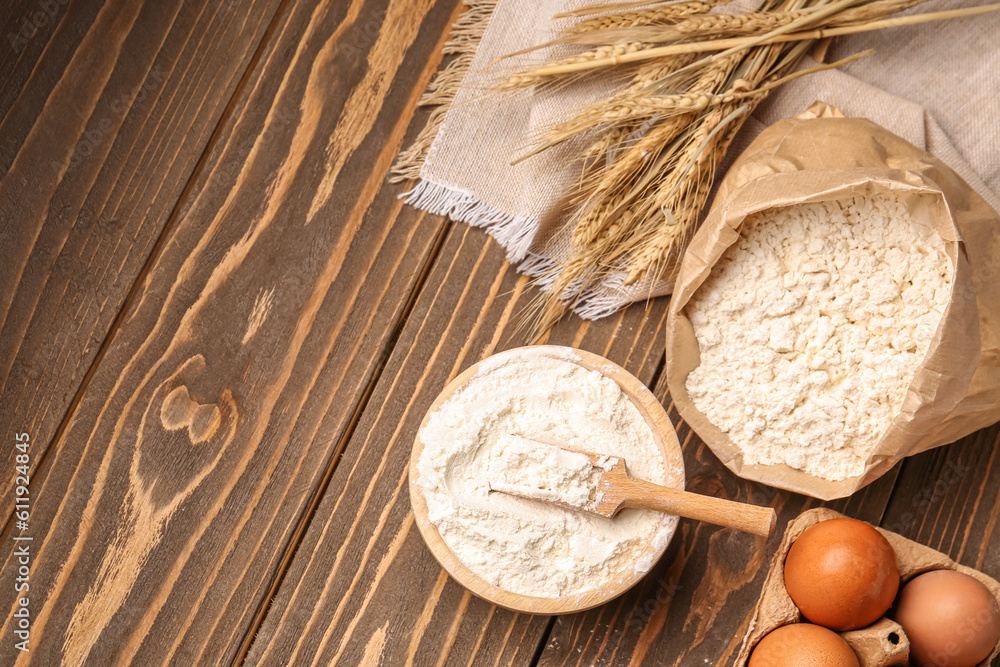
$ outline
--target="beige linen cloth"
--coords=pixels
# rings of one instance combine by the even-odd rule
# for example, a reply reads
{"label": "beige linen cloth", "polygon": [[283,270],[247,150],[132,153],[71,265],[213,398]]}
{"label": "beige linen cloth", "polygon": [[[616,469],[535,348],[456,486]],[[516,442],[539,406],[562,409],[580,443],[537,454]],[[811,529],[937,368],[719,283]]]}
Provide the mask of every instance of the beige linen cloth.
{"label": "beige linen cloth", "polygon": [[[602,99],[615,85],[608,75],[592,82],[552,91],[529,91],[504,97],[490,91],[491,85],[515,69],[572,51],[538,51],[490,65],[498,57],[551,40],[561,24],[551,22],[552,15],[588,3],[584,0],[470,0],[470,12],[457,24],[448,51],[459,56],[430,88],[424,102],[440,105],[415,145],[399,159],[396,178],[417,178],[414,187],[404,195],[409,204],[487,230],[506,250],[509,260],[545,287],[550,281],[555,259],[569,252],[569,239],[560,230],[564,201],[580,174],[579,151],[584,142],[570,142],[513,166],[509,163],[528,149],[532,139],[547,127],[570,116],[584,104]],[[730,150],[727,163],[769,123],[799,113],[817,100],[831,104],[850,117],[866,117],[945,161],[997,210],[1000,205],[1000,14],[985,15],[853,35],[836,39],[827,56],[828,62],[871,47],[877,52],[842,69],[807,75],[779,88],[753,113]],[[577,313],[586,318],[604,317],[631,301],[669,293],[671,285],[663,280],[625,287],[614,277],[573,304]],[[931,0],[907,13],[928,12],[982,4],[962,0]]]}

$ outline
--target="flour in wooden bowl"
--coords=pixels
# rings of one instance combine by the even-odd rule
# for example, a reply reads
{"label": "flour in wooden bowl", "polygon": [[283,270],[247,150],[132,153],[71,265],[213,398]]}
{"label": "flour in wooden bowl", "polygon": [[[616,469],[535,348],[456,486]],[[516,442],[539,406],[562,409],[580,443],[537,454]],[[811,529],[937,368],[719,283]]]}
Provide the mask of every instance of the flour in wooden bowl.
{"label": "flour in wooden bowl", "polygon": [[563,471],[542,472],[526,459],[511,440],[510,435],[551,443],[575,450],[625,458],[633,476],[667,486],[682,486],[683,471],[677,467],[667,468],[663,451],[642,414],[614,380],[580,365],[574,353],[545,348],[511,350],[479,363],[478,371],[447,400],[429,414],[418,436],[423,448],[417,461],[417,483],[427,504],[427,516],[452,554],[475,575],[501,589],[526,596],[553,598],[584,593],[647,571],[676,526],[676,517],[649,511],[626,509],[612,520],[545,503],[490,491],[490,476],[506,475],[514,483],[538,479],[558,496],[562,485],[569,494],[581,492],[572,464]]}

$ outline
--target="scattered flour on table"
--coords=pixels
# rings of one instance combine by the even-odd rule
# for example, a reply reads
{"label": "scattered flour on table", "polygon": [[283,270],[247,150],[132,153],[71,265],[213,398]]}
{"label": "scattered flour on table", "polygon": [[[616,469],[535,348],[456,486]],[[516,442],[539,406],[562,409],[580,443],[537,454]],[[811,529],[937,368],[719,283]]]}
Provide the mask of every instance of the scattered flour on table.
{"label": "scattered flour on table", "polygon": [[476,374],[439,408],[430,413],[418,436],[423,448],[417,463],[417,480],[427,504],[429,518],[452,553],[470,570],[489,583],[511,592],[538,597],[557,597],[585,592],[648,570],[654,552],[668,541],[676,525],[676,517],[643,510],[626,509],[612,521],[567,508],[490,491],[491,461],[493,476],[506,475],[513,484],[566,485],[560,491],[585,503],[586,485],[581,461],[568,457],[563,473],[542,472],[519,450],[520,442],[509,435],[559,444],[569,449],[624,458],[633,477],[677,487],[683,486],[683,469],[668,467],[645,419],[613,379],[579,365],[575,354],[541,347],[500,353],[480,363]]}
{"label": "scattered flour on table", "polygon": [[700,365],[687,377],[686,388],[695,405],[742,450],[744,464],[784,464],[836,482],[862,473],[873,449],[900,408],[916,370],[926,354],[951,295],[953,265],[936,230],[912,220],[903,203],[889,194],[772,209],[746,220],[740,239],[728,249],[686,309],[700,347]]}

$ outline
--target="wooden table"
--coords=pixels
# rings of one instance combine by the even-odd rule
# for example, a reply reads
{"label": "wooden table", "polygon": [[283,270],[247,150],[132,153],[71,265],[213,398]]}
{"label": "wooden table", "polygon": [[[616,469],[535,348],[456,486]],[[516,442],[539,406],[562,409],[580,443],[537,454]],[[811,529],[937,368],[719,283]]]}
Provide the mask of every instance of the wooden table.
{"label": "wooden table", "polygon": [[[431,557],[415,528],[406,489],[407,456],[422,413],[451,376],[495,351],[524,344],[518,314],[535,294],[486,234],[403,205],[385,177],[398,151],[412,140],[428,114],[416,107],[460,8],[456,0],[155,0],[8,0],[1,10],[4,37],[0,52],[0,418],[3,508],[0,664],[505,665],[730,664],[776,543],[684,520],[667,554],[640,586],[615,602],[586,613],[556,618],[511,613],[480,601],[451,581]],[[940,549],[961,562],[1000,577],[998,428],[908,460],[852,498],[829,505]],[[566,318],[546,340],[597,352],[627,367],[671,406],[663,379],[665,298],[596,322]],[[817,502],[740,480],[725,470],[684,424],[679,424],[690,490],[775,506],[783,523]],[[29,440],[29,519],[14,517],[19,433]],[[28,597],[30,654],[15,650],[20,595]],[[30,592],[13,594],[26,544]]]}

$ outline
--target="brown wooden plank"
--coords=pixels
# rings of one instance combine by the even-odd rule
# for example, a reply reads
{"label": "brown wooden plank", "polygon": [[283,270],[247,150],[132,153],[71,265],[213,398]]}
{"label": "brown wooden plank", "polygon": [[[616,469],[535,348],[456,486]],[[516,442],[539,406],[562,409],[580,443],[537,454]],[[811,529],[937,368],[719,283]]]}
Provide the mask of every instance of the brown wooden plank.
{"label": "brown wooden plank", "polygon": [[[29,433],[33,471],[40,463],[98,355],[103,341],[153,250],[273,16],[278,0],[258,0],[239,9],[220,3],[184,4],[177,0],[153,3],[36,1],[4,3],[5,37],[25,21],[38,28],[0,43],[0,174],[0,362],[0,434]],[[0,505],[6,520],[12,505],[12,475],[0,477]],[[2,470],[13,470],[12,448],[4,448],[0,455]]]}
{"label": "brown wooden plank", "polygon": [[[32,484],[31,653],[18,655],[11,642],[0,643],[0,664],[78,664],[213,664],[233,661],[276,579],[286,551],[351,427],[444,228],[443,221],[402,207],[396,187],[382,187],[416,104],[436,65],[457,2],[326,1],[286,5],[214,144],[159,253],[111,341],[55,450]],[[1,584],[13,586],[12,542],[4,536]],[[11,638],[12,601],[0,632]]]}
{"label": "brown wooden plank", "polygon": [[775,507],[779,515],[777,532],[768,540],[730,530],[683,520],[665,556],[641,583],[616,601],[586,613],[557,617],[538,664],[548,667],[568,665],[728,665],[741,645],[749,615],[759,595],[766,573],[786,523],[811,506],[826,505],[861,519],[878,523],[887,504],[899,466],[849,499],[825,503],[738,478],[724,467],[677,413],[671,404],[664,377],[653,391],[669,409],[684,450],[688,489],[694,492]]}
{"label": "brown wooden plank", "polygon": [[[450,233],[359,424],[247,659],[250,665],[360,664],[365,657],[380,657],[382,664],[455,665],[530,664],[547,627],[547,617],[527,617],[503,610],[470,595],[446,575],[429,553],[413,523],[406,482],[406,471],[413,438],[426,409],[450,378],[488,354],[523,344],[526,335],[517,316],[534,294],[506,263],[501,249],[481,232],[458,224]],[[619,362],[649,384],[662,361],[665,302],[656,301],[647,308],[643,303],[607,319],[588,323],[569,317],[557,327],[546,342],[583,347]]]}

